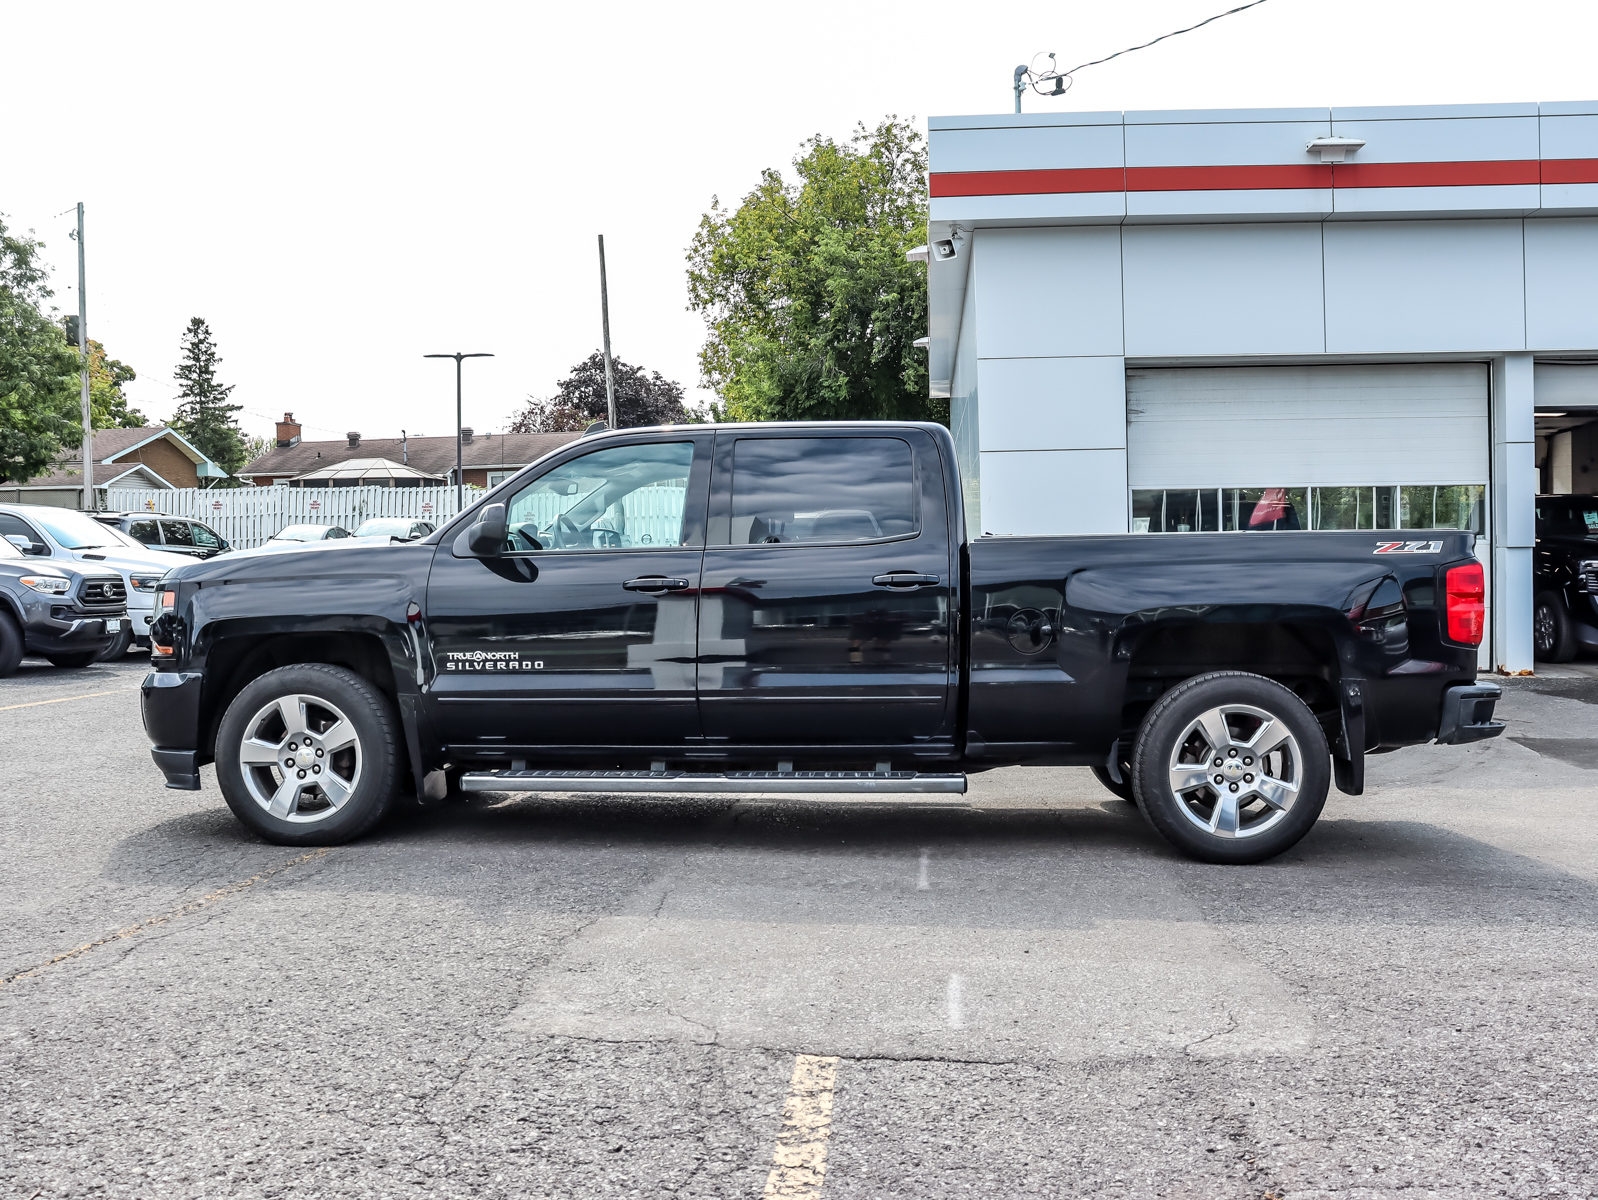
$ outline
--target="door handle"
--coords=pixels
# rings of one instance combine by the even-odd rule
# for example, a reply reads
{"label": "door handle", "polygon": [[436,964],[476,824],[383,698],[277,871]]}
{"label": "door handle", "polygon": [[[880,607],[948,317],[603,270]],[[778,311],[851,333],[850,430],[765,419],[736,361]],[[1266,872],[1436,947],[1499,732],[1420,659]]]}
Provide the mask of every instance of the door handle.
{"label": "door handle", "polygon": [[622,585],[625,590],[649,593],[686,590],[691,584],[688,579],[657,576],[646,576],[625,581]]}
{"label": "door handle", "polygon": [[872,578],[873,585],[891,588],[907,588],[938,584],[941,580],[940,575],[902,572],[877,575]]}

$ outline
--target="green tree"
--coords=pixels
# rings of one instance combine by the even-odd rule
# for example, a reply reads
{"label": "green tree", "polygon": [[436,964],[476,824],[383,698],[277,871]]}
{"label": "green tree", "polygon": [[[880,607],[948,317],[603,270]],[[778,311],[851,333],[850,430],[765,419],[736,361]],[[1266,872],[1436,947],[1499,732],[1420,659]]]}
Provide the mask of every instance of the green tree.
{"label": "green tree", "polygon": [[[247,455],[244,437],[233,416],[242,407],[228,402],[234,385],[222,385],[215,379],[220,360],[209,327],[202,317],[193,317],[182,336],[182,359],[174,374],[179,383],[179,403],[171,424],[199,450],[232,476],[245,465]],[[230,486],[238,482],[230,478],[221,484]]]}
{"label": "green tree", "polygon": [[817,419],[948,419],[947,401],[929,400],[926,354],[912,344],[927,331],[926,266],[906,261],[906,251],[926,240],[926,154],[922,137],[909,123],[890,116],[870,131],[862,124],[845,144],[817,134],[803,144],[793,183],[769,167],[734,212],[714,201],[700,223],[689,252],[690,307],[704,315],[710,333],[699,354],[704,379],[721,397],[712,414],[738,420]]}
{"label": "green tree", "polygon": [[[602,352],[596,350],[557,385],[556,394],[547,398],[529,397],[523,409],[513,420],[508,433],[581,431],[594,421],[608,419],[608,405]],[[683,403],[684,388],[658,373],[612,358],[612,376],[620,428],[688,422],[691,417]]]}
{"label": "green tree", "polygon": [[63,448],[80,444],[78,354],[67,344],[61,328],[43,308],[52,293],[47,284],[47,270],[37,256],[43,245],[30,235],[13,236],[0,219],[0,477],[19,483],[48,470],[61,456]]}
{"label": "green tree", "polygon": [[142,412],[131,407],[122,389],[124,384],[133,381],[138,376],[132,367],[106,355],[103,344],[91,338],[89,342],[91,413],[94,429],[117,428],[135,428],[148,424],[148,420]]}

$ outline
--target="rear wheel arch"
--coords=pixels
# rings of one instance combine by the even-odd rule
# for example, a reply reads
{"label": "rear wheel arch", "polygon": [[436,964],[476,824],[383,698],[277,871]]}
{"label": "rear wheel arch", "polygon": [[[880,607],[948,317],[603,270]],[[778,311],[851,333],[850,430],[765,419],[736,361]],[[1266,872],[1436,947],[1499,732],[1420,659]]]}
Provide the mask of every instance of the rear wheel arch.
{"label": "rear wheel arch", "polygon": [[1198,676],[1220,672],[1240,672],[1274,681],[1291,691],[1314,713],[1331,741],[1340,727],[1342,656],[1335,633],[1328,625],[1301,620],[1227,621],[1167,621],[1124,633],[1117,646],[1117,656],[1128,660],[1121,714],[1121,733],[1128,747],[1147,715],[1166,693]]}

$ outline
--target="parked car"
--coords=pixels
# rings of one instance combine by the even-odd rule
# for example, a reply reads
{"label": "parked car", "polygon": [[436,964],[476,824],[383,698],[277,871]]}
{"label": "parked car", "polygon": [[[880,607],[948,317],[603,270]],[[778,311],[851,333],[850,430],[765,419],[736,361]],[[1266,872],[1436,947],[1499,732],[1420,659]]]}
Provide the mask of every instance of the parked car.
{"label": "parked car", "polygon": [[155,592],[163,575],[172,568],[193,562],[191,558],[147,547],[112,526],[106,525],[81,512],[49,506],[0,504],[0,535],[28,556],[58,564],[77,562],[101,564],[120,575],[125,586],[128,620],[125,636],[106,650],[108,660],[125,654],[130,643],[148,648]]}
{"label": "parked car", "polygon": [[287,525],[257,549],[298,549],[307,544],[351,538],[350,532],[338,525],[308,524]]}
{"label": "parked car", "polygon": [[274,843],[320,844],[357,838],[384,817],[402,787],[436,799],[456,780],[464,790],[810,794],[861,792],[888,799],[965,792],[967,773],[1017,763],[1086,764],[1182,852],[1212,862],[1259,862],[1295,844],[1317,820],[1331,783],[1359,795],[1367,752],[1496,737],[1498,686],[1475,681],[1484,617],[1484,577],[1468,531],[1252,533],[966,538],[953,441],[943,426],[904,423],[776,424],[623,430],[568,444],[422,541],[378,550],[361,544],[184,566],[165,583],[142,714],[168,787],[198,789],[200,764],[215,761],[222,794],[241,821]]}
{"label": "parked car", "polygon": [[145,546],[194,558],[207,559],[232,549],[214,529],[199,520],[135,511],[118,513],[97,512],[89,514],[101,522],[115,527]]}
{"label": "parked car", "polygon": [[372,518],[362,523],[354,532],[353,536],[359,538],[367,537],[390,538],[405,542],[416,541],[434,532],[436,527],[430,522],[419,520],[399,518]]}
{"label": "parked car", "polygon": [[1549,495],[1536,497],[1536,553],[1534,569],[1534,650],[1539,659],[1555,663],[1571,661],[1580,651],[1598,652],[1598,495]]}
{"label": "parked car", "polygon": [[13,673],[24,656],[44,657],[57,667],[82,668],[99,659],[127,633],[126,586],[119,574],[101,568],[61,562],[45,565],[22,553],[10,540],[0,539],[0,679]]}

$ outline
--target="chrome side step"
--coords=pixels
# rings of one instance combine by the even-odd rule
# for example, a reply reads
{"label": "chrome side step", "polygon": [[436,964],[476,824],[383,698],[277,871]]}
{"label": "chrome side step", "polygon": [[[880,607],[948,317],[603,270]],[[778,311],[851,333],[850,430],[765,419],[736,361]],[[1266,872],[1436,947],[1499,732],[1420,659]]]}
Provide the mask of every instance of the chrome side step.
{"label": "chrome side step", "polygon": [[856,793],[903,795],[963,795],[968,787],[965,773],[924,773],[904,771],[763,771],[712,773],[657,771],[494,770],[463,773],[460,782],[462,791],[650,793],[691,794],[742,793],[771,794],[823,794]]}

